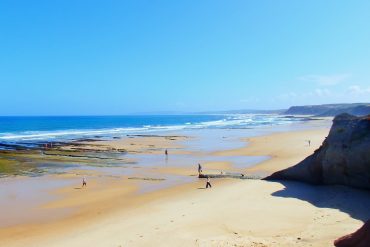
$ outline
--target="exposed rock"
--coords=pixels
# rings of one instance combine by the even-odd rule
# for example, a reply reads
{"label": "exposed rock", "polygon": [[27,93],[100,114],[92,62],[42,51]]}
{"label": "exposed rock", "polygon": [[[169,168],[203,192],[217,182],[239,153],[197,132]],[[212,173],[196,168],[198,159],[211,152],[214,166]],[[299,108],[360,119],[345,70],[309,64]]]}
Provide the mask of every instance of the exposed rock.
{"label": "exposed rock", "polygon": [[368,220],[362,227],[355,232],[342,237],[334,241],[334,245],[337,247],[366,247],[370,246],[370,220]]}
{"label": "exposed rock", "polygon": [[199,173],[198,178],[227,178],[244,179],[261,179],[261,177],[250,175],[240,174],[232,173],[228,173],[226,174],[200,174]]}
{"label": "exposed rock", "polygon": [[319,149],[295,166],[277,172],[266,178],[266,180],[296,180],[314,184],[337,184],[346,185],[359,188],[370,189],[370,115],[363,117],[357,117],[346,114],[341,114],[334,118],[332,127],[328,136]]}

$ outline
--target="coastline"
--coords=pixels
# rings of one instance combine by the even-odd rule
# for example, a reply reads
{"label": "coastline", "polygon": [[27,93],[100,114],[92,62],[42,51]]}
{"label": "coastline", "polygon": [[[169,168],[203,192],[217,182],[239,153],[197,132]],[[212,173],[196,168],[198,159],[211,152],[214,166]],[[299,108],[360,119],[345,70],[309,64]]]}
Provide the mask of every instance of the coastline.
{"label": "coastline", "polygon": [[[44,204],[43,208],[78,208],[71,216],[41,225],[23,225],[0,230],[0,237],[7,246],[23,246],[26,242],[28,246],[85,246],[94,242],[104,246],[144,246],[150,244],[169,246],[178,243],[178,239],[183,240],[183,245],[228,246],[232,244],[248,244],[252,246],[308,246],[313,243],[325,246],[337,237],[357,228],[360,224],[360,220],[348,216],[334,209],[318,208],[302,200],[281,198],[272,194],[284,192],[284,186],[288,189],[290,185],[256,180],[244,180],[228,179],[212,180],[214,187],[210,190],[203,190],[204,182],[193,177],[191,181],[148,192],[138,193],[141,180],[118,179],[118,178],[89,179],[89,189],[81,196],[80,190],[71,190],[69,186],[53,192],[62,195],[62,199]],[[304,158],[320,145],[329,129],[309,129],[277,133],[245,139],[248,143],[245,147],[215,152],[214,156],[267,155],[271,158],[256,165],[242,169],[248,173],[262,174],[285,168]],[[176,167],[150,168],[146,169],[156,169],[159,174],[178,174],[188,177],[195,174],[195,167]],[[216,167],[216,171],[231,168],[228,162],[211,162],[203,164],[206,170]],[[299,185],[302,193],[312,194],[321,192],[308,185]],[[340,218],[341,226],[331,230],[320,228],[321,224],[331,224]],[[314,234],[304,241],[297,241],[305,238],[296,235],[301,231]],[[270,220],[267,229],[257,224],[263,219]],[[324,221],[315,221],[319,214],[328,214]],[[163,146],[163,142],[158,148],[179,148],[178,144]],[[313,140],[310,147],[305,146],[308,136]],[[159,151],[153,155],[163,155]],[[155,180],[146,183],[156,184]],[[268,207],[274,204],[274,210]],[[324,230],[327,234],[319,233]],[[157,242],[166,239],[166,242]],[[280,146],[273,145],[278,142]]]}

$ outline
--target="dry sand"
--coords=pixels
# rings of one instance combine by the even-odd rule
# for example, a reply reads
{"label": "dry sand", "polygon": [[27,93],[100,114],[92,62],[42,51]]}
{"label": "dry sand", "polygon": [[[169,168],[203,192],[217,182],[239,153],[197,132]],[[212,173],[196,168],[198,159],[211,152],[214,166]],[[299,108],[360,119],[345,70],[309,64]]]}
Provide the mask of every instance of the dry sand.
{"label": "dry sand", "polygon": [[[361,223],[347,214],[336,209],[326,208],[329,204],[341,203],[343,207],[350,211],[356,208],[349,200],[351,196],[347,193],[354,191],[344,191],[340,188],[327,190],[322,190],[306,185],[291,183],[280,184],[254,180],[222,184],[214,183],[214,187],[208,190],[202,189],[187,190],[172,196],[148,202],[136,209],[124,212],[119,212],[91,225],[58,238],[37,243],[46,246],[236,246],[330,246],[335,238],[358,228]],[[329,197],[322,200],[316,207],[313,202],[318,198]],[[361,198],[361,194],[356,197]]]}
{"label": "dry sand", "polygon": [[[254,172],[263,173],[264,175],[268,175],[274,172],[291,166],[296,164],[312,153],[319,147],[324,139],[328,134],[329,129],[314,129],[312,130],[285,132],[245,139],[249,143],[243,148],[239,149],[216,152],[215,155],[228,156],[235,156],[246,155],[253,156],[266,155],[272,158],[246,170],[249,172]],[[309,146],[308,140],[310,140],[310,144]]]}
{"label": "dry sand", "polygon": [[[135,196],[135,182],[131,181],[132,185],[120,191],[121,182],[107,182],[112,189],[95,189],[96,193],[87,192],[80,199],[75,192],[63,200],[47,204],[46,207],[79,206],[79,215],[43,226],[17,228],[0,230],[0,246],[165,246],[331,246],[334,239],[355,230],[361,226],[363,220],[369,217],[370,199],[369,193],[342,187],[320,187],[291,182],[278,183],[259,180],[245,180],[225,179],[212,181],[213,189],[204,189],[205,180]],[[314,151],[326,137],[329,129],[318,129],[275,134],[248,139],[248,145],[244,148],[219,152],[214,155],[270,155],[271,159],[246,170],[251,173],[269,173],[293,165]],[[187,169],[169,168],[167,172],[172,171],[188,173]],[[227,164],[218,164],[219,167],[228,168]],[[305,141],[311,139],[311,146]],[[80,204],[88,200],[88,205]]]}

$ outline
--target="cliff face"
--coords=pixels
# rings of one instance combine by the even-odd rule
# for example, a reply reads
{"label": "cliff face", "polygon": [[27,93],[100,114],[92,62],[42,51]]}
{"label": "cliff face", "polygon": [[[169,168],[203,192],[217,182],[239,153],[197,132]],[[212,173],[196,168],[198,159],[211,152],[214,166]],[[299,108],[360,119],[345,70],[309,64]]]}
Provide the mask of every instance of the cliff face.
{"label": "cliff face", "polygon": [[332,109],[325,112],[321,114],[316,115],[318,116],[324,117],[327,116],[335,116],[344,113],[346,113],[357,116],[364,116],[370,114],[370,105],[361,105],[357,106],[339,109]]}
{"label": "cliff face", "polygon": [[316,184],[337,184],[346,185],[359,188],[370,189],[370,115],[363,117],[357,117],[346,114],[341,114],[334,118],[332,127],[328,136],[319,149],[298,164],[294,166],[275,173],[264,179],[269,180],[296,180]]}
{"label": "cliff face", "polygon": [[337,247],[369,247],[370,243],[370,220],[368,220],[360,229],[353,233],[342,237],[334,241],[334,245]]}
{"label": "cliff face", "polygon": [[326,116],[335,116],[339,114],[346,113],[358,116],[364,116],[370,114],[370,103],[356,103],[352,104],[334,104],[318,105],[296,106],[292,106],[282,114],[299,115],[305,115]]}

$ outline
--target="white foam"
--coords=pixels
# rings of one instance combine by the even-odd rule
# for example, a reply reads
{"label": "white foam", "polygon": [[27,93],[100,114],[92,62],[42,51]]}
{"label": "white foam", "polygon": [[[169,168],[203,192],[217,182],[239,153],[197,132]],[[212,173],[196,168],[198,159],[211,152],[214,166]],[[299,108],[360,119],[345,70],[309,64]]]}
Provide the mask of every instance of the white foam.
{"label": "white foam", "polygon": [[145,125],[142,127],[114,128],[108,129],[87,129],[85,130],[77,129],[54,131],[30,131],[18,133],[0,133],[0,140],[8,141],[31,140],[67,139],[94,136],[104,136],[119,135],[141,133],[156,131],[173,131],[185,129],[219,128],[246,127],[255,127],[269,124],[272,125],[278,125],[290,123],[297,120],[286,118],[276,115],[266,115],[260,114],[256,115],[250,114],[232,114],[226,115],[224,119],[213,121],[207,121],[196,123],[192,123],[188,122],[182,125],[159,126]]}

